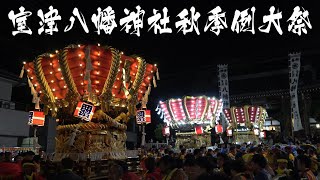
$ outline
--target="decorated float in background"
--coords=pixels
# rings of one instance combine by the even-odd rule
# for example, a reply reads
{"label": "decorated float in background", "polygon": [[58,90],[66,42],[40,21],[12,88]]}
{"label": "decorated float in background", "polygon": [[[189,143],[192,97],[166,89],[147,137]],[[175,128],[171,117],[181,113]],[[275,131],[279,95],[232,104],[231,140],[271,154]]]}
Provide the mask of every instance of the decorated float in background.
{"label": "decorated float in background", "polygon": [[[180,99],[170,99],[166,101],[160,102],[156,110],[160,116],[164,121],[166,125],[165,127],[169,127],[177,131],[176,136],[176,146],[183,145],[188,148],[196,148],[202,146],[211,146],[211,129],[215,128],[217,120],[219,120],[220,114],[222,111],[222,101],[214,97],[199,96],[195,97],[191,96],[186,96]],[[222,131],[219,127],[218,129]]]}
{"label": "decorated float in background", "polygon": [[247,106],[239,107],[235,107],[227,108],[223,110],[225,116],[228,121],[227,134],[229,136],[235,141],[235,143],[251,142],[255,141],[258,142],[260,137],[261,138],[265,137],[264,125],[265,121],[268,116],[266,109],[260,106],[253,106],[245,105]]}
{"label": "decorated float in background", "polygon": [[[30,113],[29,121],[29,125],[44,126],[44,115],[55,117],[59,125],[57,126],[56,145],[54,161],[59,161],[65,157],[70,157],[80,161],[89,159],[93,160],[110,159],[126,159],[125,148],[127,123],[130,119],[134,119],[136,115],[136,105],[141,103],[143,107],[147,103],[151,88],[151,82],[156,86],[156,75],[159,80],[158,70],[156,64],[147,64],[145,60],[138,56],[128,56],[113,47],[96,45],[71,45],[64,48],[53,53],[48,53],[40,55],[32,62],[24,62],[23,68],[27,73],[28,80],[36,110]],[[23,70],[19,76],[23,76]]]}

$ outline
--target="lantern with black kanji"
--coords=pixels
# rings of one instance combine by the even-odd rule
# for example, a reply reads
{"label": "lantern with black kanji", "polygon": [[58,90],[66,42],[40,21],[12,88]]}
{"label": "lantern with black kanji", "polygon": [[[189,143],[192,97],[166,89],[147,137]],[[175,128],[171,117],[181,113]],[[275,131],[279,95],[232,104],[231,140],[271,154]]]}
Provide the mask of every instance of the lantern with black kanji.
{"label": "lantern with black kanji", "polygon": [[29,112],[29,116],[28,125],[44,126],[45,121],[45,117],[44,112],[36,111],[31,111]]}
{"label": "lantern with black kanji", "polygon": [[74,116],[80,118],[84,120],[89,121],[91,120],[94,113],[95,108],[94,105],[88,103],[82,102],[78,102],[77,106],[74,112]]}
{"label": "lantern with black kanji", "polygon": [[203,127],[201,126],[196,126],[195,129],[195,133],[198,134],[203,134]]}
{"label": "lantern with black kanji", "polygon": [[137,112],[136,119],[136,123],[139,124],[147,124],[151,123],[151,114],[150,110],[138,110]]}

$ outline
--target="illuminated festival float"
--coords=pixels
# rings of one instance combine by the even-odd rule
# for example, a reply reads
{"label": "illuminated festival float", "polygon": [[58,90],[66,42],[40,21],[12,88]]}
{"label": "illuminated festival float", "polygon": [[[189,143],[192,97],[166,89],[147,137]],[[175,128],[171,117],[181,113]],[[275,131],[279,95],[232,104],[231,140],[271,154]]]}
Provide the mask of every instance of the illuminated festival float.
{"label": "illuminated festival float", "polygon": [[218,130],[217,134],[218,133],[222,133],[222,128],[220,128],[221,125],[217,123],[219,119],[220,115],[222,111],[222,100],[217,99],[214,97],[199,96],[197,97],[190,96],[186,96],[181,99],[170,99],[164,102],[160,102],[156,110],[168,127],[176,130],[176,147],[183,145],[188,148],[197,148],[203,146],[211,146],[211,129],[214,128]]}
{"label": "illuminated festival float", "polygon": [[247,106],[239,107],[235,107],[227,108],[223,110],[225,116],[228,121],[227,134],[228,136],[233,137],[234,142],[239,144],[245,142],[255,142],[253,141],[259,142],[259,138],[264,138],[265,136],[265,131],[263,130],[265,121],[268,116],[266,109],[260,106],[253,106],[245,105]]}
{"label": "illuminated festival float", "polygon": [[[82,161],[88,158],[92,160],[109,159],[114,160],[126,158],[125,148],[127,123],[130,120],[134,120],[136,115],[136,107],[140,102],[144,108],[151,90],[151,82],[156,86],[156,78],[159,79],[157,65],[147,64],[145,60],[138,56],[128,56],[117,50],[111,47],[96,45],[70,45],[53,53],[43,54],[39,56],[32,62],[24,62],[24,70],[27,71],[27,76],[35,105],[35,112],[43,112],[43,118],[35,118],[34,113],[30,113],[29,121],[29,125],[39,125],[33,119],[44,120],[44,115],[55,117],[58,123],[57,130],[54,161],[59,161],[65,157],[70,157],[74,159]],[[20,75],[23,76],[23,70]]]}

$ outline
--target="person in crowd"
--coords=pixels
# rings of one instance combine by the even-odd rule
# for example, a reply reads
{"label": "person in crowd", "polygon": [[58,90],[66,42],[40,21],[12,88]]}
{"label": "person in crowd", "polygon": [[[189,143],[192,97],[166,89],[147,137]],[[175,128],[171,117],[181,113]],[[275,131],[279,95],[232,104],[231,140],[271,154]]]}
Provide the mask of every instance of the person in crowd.
{"label": "person in crowd", "polygon": [[186,149],[184,148],[182,149],[181,150],[181,151],[179,155],[179,159],[184,160],[187,153],[186,154]]}
{"label": "person in crowd", "polygon": [[309,156],[311,160],[311,168],[310,166],[311,171],[315,174],[316,177],[318,174],[318,158],[316,152],[313,148],[309,148],[308,153]]}
{"label": "person in crowd", "polygon": [[311,160],[308,156],[304,155],[298,155],[296,159],[297,170],[298,170],[300,178],[305,178],[309,180],[316,180],[316,178],[314,174],[310,168],[311,166]]}
{"label": "person in crowd", "polygon": [[266,158],[262,155],[258,154],[254,154],[251,159],[252,169],[254,173],[254,180],[271,180],[272,178],[271,174],[266,170],[267,164],[267,162]]}
{"label": "person in crowd", "polygon": [[175,159],[170,156],[165,156],[160,159],[159,166],[161,170],[161,173],[163,177],[163,180],[187,180],[188,178],[184,171],[183,170],[176,167],[176,163]]}
{"label": "person in crowd", "polygon": [[200,175],[200,167],[197,162],[195,158],[193,157],[188,156],[185,161],[183,167],[184,171],[188,177],[188,180],[196,180]]}
{"label": "person in crowd", "polygon": [[236,152],[236,147],[235,146],[231,146],[229,149],[228,157],[233,160],[235,160],[237,151]]}
{"label": "person in crowd", "polygon": [[116,164],[112,164],[109,169],[108,179],[111,180],[122,180],[123,172],[123,171],[122,167],[118,164],[114,163]]}
{"label": "person in crowd", "polygon": [[239,159],[240,160],[231,160],[227,161],[224,165],[224,170],[225,174],[229,176],[231,180],[240,180],[253,179],[253,176],[246,172],[246,170],[245,165],[243,160]]}
{"label": "person in crowd", "polygon": [[284,159],[278,159],[277,162],[277,170],[276,168],[275,173],[278,177],[282,176],[286,176],[288,177],[292,175],[291,172],[292,174],[292,170],[290,169],[288,169],[288,160],[283,158]]}
{"label": "person in crowd", "polygon": [[73,171],[74,165],[74,161],[70,158],[65,158],[61,160],[62,169],[60,173],[57,175],[55,179],[60,180],[64,179],[69,180],[83,180],[83,178],[79,176],[75,173]]}
{"label": "person in crowd", "polygon": [[2,153],[2,161],[0,163],[0,179],[6,179],[7,177],[11,177],[12,179],[17,180],[22,178],[22,169],[20,165],[16,163],[11,162],[12,160],[12,156],[10,152],[4,152],[6,153]]}
{"label": "person in crowd", "polygon": [[124,161],[118,161],[118,164],[121,166],[123,174],[121,178],[121,180],[140,180],[140,179],[137,174],[136,174],[133,172],[131,172],[129,171],[127,163]]}
{"label": "person in crowd", "polygon": [[156,164],[156,159],[153,157],[148,157],[145,161],[145,166],[147,171],[144,176],[144,179],[147,180],[160,180],[162,179],[161,174],[159,169],[157,169]]}
{"label": "person in crowd", "polygon": [[196,159],[202,156],[201,151],[200,149],[194,149],[194,153],[193,151],[194,156]]}
{"label": "person in crowd", "polygon": [[32,160],[25,160],[25,162],[24,160],[22,164],[23,174],[23,179],[28,180],[44,180],[45,178],[40,175],[36,172],[36,167]]}
{"label": "person in crowd", "polygon": [[218,153],[217,158],[217,165],[220,171],[223,172],[223,166],[225,162],[229,160],[228,156],[224,153]]}

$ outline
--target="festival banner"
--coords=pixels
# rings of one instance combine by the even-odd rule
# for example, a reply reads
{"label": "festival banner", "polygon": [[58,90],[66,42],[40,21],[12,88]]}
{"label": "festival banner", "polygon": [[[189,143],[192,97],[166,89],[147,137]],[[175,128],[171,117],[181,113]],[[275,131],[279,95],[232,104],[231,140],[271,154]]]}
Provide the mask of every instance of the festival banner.
{"label": "festival banner", "polygon": [[220,65],[222,64],[218,65],[218,70],[219,88],[219,95],[223,102],[223,109],[228,108],[230,108],[229,93],[229,88],[228,71],[228,65]]}
{"label": "festival banner", "polygon": [[302,125],[299,111],[298,98],[298,92],[297,94],[298,89],[298,85],[300,68],[300,61],[301,53],[290,53],[289,56],[289,75],[290,89],[291,109],[291,114],[293,126],[293,131],[298,131],[303,129]]}

